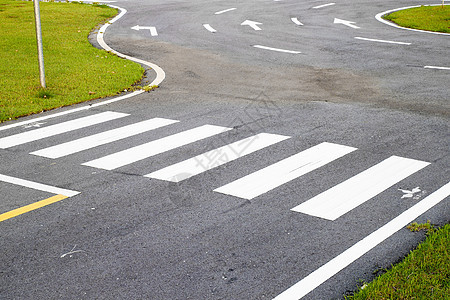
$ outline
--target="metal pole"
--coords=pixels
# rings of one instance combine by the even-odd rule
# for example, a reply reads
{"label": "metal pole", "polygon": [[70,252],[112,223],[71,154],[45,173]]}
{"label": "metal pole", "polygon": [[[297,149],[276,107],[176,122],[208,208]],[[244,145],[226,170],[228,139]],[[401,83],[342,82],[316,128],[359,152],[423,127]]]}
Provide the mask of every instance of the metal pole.
{"label": "metal pole", "polygon": [[45,78],[44,61],[43,51],[42,38],[41,24],[40,15],[39,0],[34,0],[34,11],[35,15],[36,33],[37,44],[38,54],[39,67],[40,81],[42,88],[46,88]]}

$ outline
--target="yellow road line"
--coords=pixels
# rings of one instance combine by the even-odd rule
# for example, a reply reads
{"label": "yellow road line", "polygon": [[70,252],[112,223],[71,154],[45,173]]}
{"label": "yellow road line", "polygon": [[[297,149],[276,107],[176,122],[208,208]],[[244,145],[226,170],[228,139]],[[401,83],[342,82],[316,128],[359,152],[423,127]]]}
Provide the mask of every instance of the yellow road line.
{"label": "yellow road line", "polygon": [[51,204],[62,200],[68,198],[67,196],[63,195],[56,195],[54,196],[37,202],[18,208],[13,210],[2,214],[0,214],[0,222],[1,222],[6,220],[17,216],[37,209]]}

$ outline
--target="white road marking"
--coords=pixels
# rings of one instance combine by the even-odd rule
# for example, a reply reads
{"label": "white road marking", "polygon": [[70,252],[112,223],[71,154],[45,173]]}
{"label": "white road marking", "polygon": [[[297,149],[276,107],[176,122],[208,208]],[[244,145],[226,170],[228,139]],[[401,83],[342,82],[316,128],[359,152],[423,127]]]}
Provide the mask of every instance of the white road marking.
{"label": "white road marking", "polygon": [[344,20],[336,18],[334,20],[334,24],[341,24],[355,29],[359,29],[361,27],[359,27],[355,25],[354,26],[355,22],[351,21]]}
{"label": "white road marking", "polygon": [[313,7],[313,9],[318,9],[326,7],[335,5],[337,3],[327,3],[329,4],[325,4]]}
{"label": "white road marking", "polygon": [[262,23],[254,21],[249,20],[245,20],[245,21],[241,23],[241,26],[249,26],[253,29],[257,31],[263,30],[257,25],[262,25]]}
{"label": "white road marking", "polygon": [[93,135],[68,142],[43,149],[31,153],[29,154],[55,159],[99,146],[116,141],[158,128],[179,122],[178,121],[160,118],[155,118],[104,132]]}
{"label": "white road marking", "polygon": [[238,8],[229,8],[231,9],[226,9],[221,11],[215,12],[215,15],[219,15],[230,11],[236,10]]}
{"label": "white road marking", "polygon": [[253,45],[253,47],[261,49],[273,51],[285,53],[295,54],[299,54],[302,52],[298,51],[288,50],[283,49],[275,48],[259,45]]}
{"label": "white road marking", "polygon": [[261,133],[250,137],[222,147],[215,149],[192,158],[151,173],[144,176],[167,181],[178,182],[212,169],[264,148],[287,139],[290,137],[273,134]]}
{"label": "white road marking", "polygon": [[[164,70],[157,65],[150,62],[135,58],[121,53],[115,50],[108,46],[104,40],[104,33],[108,27],[119,19],[126,14],[127,10],[123,8],[113,5],[109,5],[109,6],[117,9],[121,12],[117,16],[105,24],[101,27],[97,36],[97,40],[101,47],[105,49],[106,51],[110,51],[120,57],[142,64],[148,66],[156,72],[156,78],[147,86],[157,86],[162,83],[165,78],[165,74]],[[139,91],[142,93],[143,91]]]}
{"label": "white road marking", "polygon": [[429,165],[431,163],[396,156],[392,156],[378,164],[343,182],[290,210],[329,220],[335,220],[355,208],[402,180]]}
{"label": "white road marking", "polygon": [[245,199],[250,200],[288,182],[329,163],[343,156],[356,150],[356,148],[335,144],[324,142],[285,159],[267,167],[246,176],[214,190],[217,192]]}
{"label": "white road marking", "polygon": [[446,70],[450,70],[450,67],[446,67],[432,66],[425,66],[423,67],[427,69],[431,69]]}
{"label": "white road marking", "polygon": [[[148,66],[156,72],[156,78],[148,86],[157,86],[161,84],[165,78],[165,73],[162,68],[152,63],[125,55],[118,52],[109,47],[105,42],[103,37],[106,30],[110,25],[118,20],[126,14],[127,10],[113,5],[108,6],[118,9],[121,13],[101,27],[100,31],[97,35],[97,40],[101,47],[103,47],[106,51],[110,51],[123,58],[137,62],[142,64]],[[81,111],[100,106],[107,105],[112,103],[130,98],[136,96],[145,92],[144,90],[139,90],[126,95],[120,96],[109,100],[87,105],[87,106],[77,108],[60,112],[45,116],[19,122],[18,122],[4,126],[0,126],[0,131],[36,122],[69,114]]]}
{"label": "white road marking", "polygon": [[130,28],[137,31],[144,30],[149,30],[151,35],[154,36],[158,36],[157,29],[156,31],[156,27],[150,26],[143,26],[137,25],[133,27]]}
{"label": "white road marking", "polygon": [[370,41],[384,43],[394,44],[407,45],[411,45],[411,43],[405,42],[400,42],[385,40],[374,39],[359,37],[355,37],[355,39],[363,40],[366,41]]}
{"label": "white road marking", "polygon": [[112,112],[108,111],[105,112],[89,116],[72,120],[42,128],[13,135],[5,137],[0,139],[0,149],[4,149],[15,146],[38,140],[52,136],[79,129],[98,124],[120,118],[127,116],[129,115],[124,113]]}
{"label": "white road marking", "polygon": [[450,182],[438,190],[427,197],[395,218],[354,245],[318,269],[313,272],[290,288],[273,299],[275,300],[296,300],[300,299],[356,260],[401,229],[449,196],[450,194]]}
{"label": "white road marking", "polygon": [[[412,6],[399,8],[390,10],[383,12],[380,13],[375,16],[376,20],[390,26],[401,29],[419,32],[434,34],[441,35],[450,35],[449,33],[435,32],[422,30],[403,27],[402,27],[394,23],[389,21],[382,18],[385,15],[398,11],[412,8],[421,7],[420,5],[418,6]],[[439,6],[442,4],[435,4],[433,5],[426,5],[429,6]],[[446,5],[450,5],[448,4],[443,4]]]}
{"label": "white road marking", "polygon": [[80,192],[60,188],[43,184],[18,178],[0,174],[0,181],[33,189],[50,193],[55,194],[62,195],[67,197],[71,197],[76,195],[80,193]]}
{"label": "white road marking", "polygon": [[83,165],[106,170],[111,170],[139,161],[167,151],[210,137],[227,131],[232,129],[223,127],[211,125],[204,125],[199,127],[182,132],[140,145],[103,157],[81,164]]}
{"label": "white road marking", "polygon": [[299,26],[303,26],[304,24],[299,21],[298,18],[293,17],[292,19],[291,17],[291,21],[297,25]]}
{"label": "white road marking", "polygon": [[218,31],[216,30],[209,24],[203,24],[203,27],[212,33],[214,33]]}

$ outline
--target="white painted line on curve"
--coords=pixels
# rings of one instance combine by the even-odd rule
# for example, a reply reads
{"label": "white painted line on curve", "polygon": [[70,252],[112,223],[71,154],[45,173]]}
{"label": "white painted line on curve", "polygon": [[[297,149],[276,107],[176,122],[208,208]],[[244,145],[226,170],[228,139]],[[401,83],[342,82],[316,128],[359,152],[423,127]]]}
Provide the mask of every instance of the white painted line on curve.
{"label": "white painted line on curve", "polygon": [[203,27],[210,32],[213,33],[217,32],[217,30],[216,30],[209,24],[203,24]]}
{"label": "white painted line on curve", "polygon": [[237,159],[274,144],[290,138],[290,137],[280,135],[264,133],[261,133],[236,142],[210,151],[181,162],[156,171],[144,176],[147,177],[174,182],[179,182]]}
{"label": "white painted line on curve", "polygon": [[288,182],[327,164],[343,156],[356,150],[356,148],[330,143],[324,142],[262,169],[214,190],[213,191],[245,199],[250,200]]}
{"label": "white painted line on curve", "polygon": [[76,195],[80,193],[80,192],[60,188],[35,182],[0,174],[0,181],[33,189],[50,193],[55,194],[62,195],[67,197],[71,197]]}
{"label": "white painted line on curve", "polygon": [[313,7],[313,9],[318,9],[326,7],[335,5],[337,3],[327,3],[329,4],[325,4]]}
{"label": "white painted line on curve", "polygon": [[298,51],[295,51],[282,49],[269,47],[260,45],[253,45],[253,47],[261,49],[273,51],[285,53],[295,54],[299,54],[302,52]]}
{"label": "white painted line on curve", "polygon": [[427,69],[431,69],[446,70],[450,70],[450,67],[446,67],[432,66],[425,66],[423,67]]}
{"label": "white painted line on curve", "polygon": [[385,240],[436,205],[446,198],[450,195],[450,182],[439,189],[383,226],[340,254],[276,297],[273,300],[296,300],[300,299],[312,291],[320,285],[342,270]]}
{"label": "white painted line on curve", "polygon": [[291,17],[291,21],[297,25],[299,26],[303,26],[304,24],[299,21],[298,18],[293,17],[292,19]]}
{"label": "white painted line on curve", "polygon": [[290,210],[329,220],[335,220],[355,208],[402,180],[429,165],[431,163],[396,156],[392,156],[376,165],[341,183]]}
{"label": "white painted line on curve", "polygon": [[[443,35],[450,35],[449,33],[435,32],[422,30],[403,27],[402,27],[394,23],[387,20],[383,19],[383,16],[397,11],[413,8],[421,7],[421,5],[417,6],[412,6],[399,8],[390,10],[383,12],[380,13],[375,16],[376,20],[385,24],[396,28],[401,29],[418,32],[428,33],[432,34]],[[428,6],[438,6],[443,4],[433,4],[434,5],[425,5]],[[450,5],[448,4],[444,4],[445,5]]]}
{"label": "white painted line on curve", "polygon": [[172,135],[134,147],[109,155],[81,164],[83,165],[106,170],[111,170],[136,162],[156,155],[200,140],[231,130],[231,128],[211,125],[205,125],[198,127]]}
{"label": "white painted line on curve", "polygon": [[[119,53],[108,46],[105,42],[103,37],[106,30],[110,25],[118,20],[125,15],[127,11],[125,9],[115,6],[109,5],[109,6],[117,9],[121,12],[116,17],[108,22],[103,26],[101,28],[97,36],[97,41],[106,51],[110,51],[122,57],[148,66],[155,70],[157,75],[155,79],[149,86],[153,86],[161,84],[165,77],[165,73],[160,67],[155,64],[125,55]],[[119,101],[124,100],[136,96],[145,92],[144,90],[139,90],[126,95],[121,96],[105,101],[93,104],[90,104],[86,106],[68,110],[41,117],[39,117],[19,122],[4,126],[0,126],[0,131],[37,122],[44,120],[61,116],[69,114],[80,111],[87,110],[91,108],[110,104]]]}
{"label": "white painted line on curve", "polygon": [[368,38],[359,37],[355,37],[355,39],[367,41],[370,41],[384,43],[394,44],[407,45],[411,45],[411,43],[404,42],[400,42],[385,40],[374,39]]}
{"label": "white painted line on curve", "polygon": [[238,9],[236,8],[229,8],[231,9],[226,9],[221,11],[215,12],[215,15],[219,15],[224,13],[232,11]]}
{"label": "white painted line on curve", "polygon": [[129,115],[124,113],[112,112],[108,111],[106,112],[100,113],[93,115],[76,119],[53,125],[25,132],[20,133],[2,138],[0,140],[0,149],[4,149],[15,146],[38,140],[71,131],[84,128],[90,126],[113,120],[127,116]]}
{"label": "white painted line on curve", "polygon": [[108,46],[104,40],[104,33],[108,27],[119,19],[126,14],[127,10],[123,8],[113,5],[109,5],[109,6],[117,9],[121,12],[117,16],[110,21],[105,24],[101,27],[97,36],[97,40],[101,47],[105,49],[106,51],[110,51],[120,57],[142,64],[148,66],[153,69],[156,73],[156,78],[147,86],[158,86],[165,78],[165,74],[164,70],[157,65],[153,63],[132,57],[121,53],[115,50]]}
{"label": "white painted line on curve", "polygon": [[46,148],[30,153],[30,154],[54,159],[58,158],[96,147],[136,135],[165,126],[179,122],[179,121],[160,118],[155,118],[104,132],[103,132],[86,137],[71,141],[61,144]]}

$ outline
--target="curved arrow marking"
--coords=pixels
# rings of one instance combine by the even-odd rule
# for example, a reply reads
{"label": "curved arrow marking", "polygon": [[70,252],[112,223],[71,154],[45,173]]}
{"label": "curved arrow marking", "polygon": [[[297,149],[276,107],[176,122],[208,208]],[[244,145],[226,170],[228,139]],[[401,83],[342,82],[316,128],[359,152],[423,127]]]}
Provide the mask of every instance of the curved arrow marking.
{"label": "curved arrow marking", "polygon": [[334,24],[342,24],[355,29],[359,29],[361,27],[359,27],[355,25],[354,26],[355,22],[343,20],[341,19],[335,18],[334,20]]}
{"label": "curved arrow marking", "polygon": [[261,25],[263,24],[258,22],[247,20],[240,24],[243,26],[247,25],[254,29],[255,30],[262,30],[261,28],[256,25]]}

